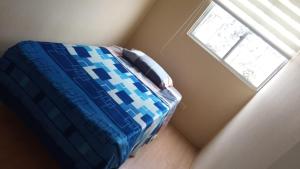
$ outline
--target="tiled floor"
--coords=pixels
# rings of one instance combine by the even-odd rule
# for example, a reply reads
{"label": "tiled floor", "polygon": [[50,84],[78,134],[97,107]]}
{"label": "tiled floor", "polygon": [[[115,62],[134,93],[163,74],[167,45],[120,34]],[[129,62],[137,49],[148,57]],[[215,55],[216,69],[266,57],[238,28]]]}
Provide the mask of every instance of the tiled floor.
{"label": "tiled floor", "polygon": [[[40,144],[38,139],[32,133],[29,129],[25,127],[21,120],[12,112],[0,103],[0,169],[58,169],[60,168],[55,160],[50,157],[44,146]],[[120,169],[189,169],[197,151],[175,128],[170,125],[158,135],[160,136],[150,144],[145,146],[138,152],[134,158],[130,158]]]}
{"label": "tiled floor", "polygon": [[188,142],[172,125],[170,125],[159,134],[158,138],[148,145],[146,145],[138,152],[134,158],[131,158],[125,162],[125,164],[119,169],[189,169],[197,153],[197,149]]}

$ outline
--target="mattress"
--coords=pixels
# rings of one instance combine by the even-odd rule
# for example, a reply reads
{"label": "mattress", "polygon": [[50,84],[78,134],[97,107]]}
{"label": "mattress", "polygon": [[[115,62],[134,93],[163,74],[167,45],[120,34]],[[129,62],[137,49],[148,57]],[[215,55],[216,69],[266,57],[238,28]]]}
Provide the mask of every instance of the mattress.
{"label": "mattress", "polygon": [[82,45],[71,45],[59,43],[23,41],[8,49],[0,61],[0,76],[1,96],[3,100],[22,111],[18,111],[28,124],[37,130],[42,140],[58,159],[64,168],[81,169],[106,169],[117,168],[127,159],[129,155],[154,137],[161,127],[174,111],[175,107],[146,85],[129,70],[105,47]]}

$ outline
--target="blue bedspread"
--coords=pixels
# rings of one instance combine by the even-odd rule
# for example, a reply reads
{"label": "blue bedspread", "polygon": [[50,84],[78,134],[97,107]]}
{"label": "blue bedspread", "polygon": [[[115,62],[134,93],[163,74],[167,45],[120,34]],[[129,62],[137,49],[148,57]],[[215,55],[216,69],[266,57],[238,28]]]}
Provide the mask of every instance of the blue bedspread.
{"label": "blue bedspread", "polygon": [[40,126],[43,139],[49,141],[48,147],[56,147],[60,162],[67,168],[78,169],[104,169],[117,168],[127,159],[131,152],[151,139],[158,131],[169,112],[169,107],[120,63],[106,48],[100,47],[80,45],[67,45],[59,43],[24,41],[9,49],[0,60],[0,83],[2,92],[12,96],[25,107],[28,113],[24,115],[32,118],[32,122]]}

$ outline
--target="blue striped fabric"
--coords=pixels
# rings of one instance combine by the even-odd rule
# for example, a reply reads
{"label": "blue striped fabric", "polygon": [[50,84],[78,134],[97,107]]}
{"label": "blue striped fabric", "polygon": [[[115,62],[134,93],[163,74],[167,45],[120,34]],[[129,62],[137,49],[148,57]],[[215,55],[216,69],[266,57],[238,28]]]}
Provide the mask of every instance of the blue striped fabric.
{"label": "blue striped fabric", "polygon": [[105,48],[101,47],[80,45],[69,45],[58,43],[23,41],[9,49],[0,60],[0,84],[2,90],[24,106],[28,113],[24,115],[33,119],[31,123],[35,123],[41,127],[43,140],[53,140],[47,146],[52,147],[57,147],[56,152],[61,155],[59,159],[67,168],[78,169],[102,169],[118,168],[136,148],[145,143],[155,135],[169,113],[169,107],[129,71]]}

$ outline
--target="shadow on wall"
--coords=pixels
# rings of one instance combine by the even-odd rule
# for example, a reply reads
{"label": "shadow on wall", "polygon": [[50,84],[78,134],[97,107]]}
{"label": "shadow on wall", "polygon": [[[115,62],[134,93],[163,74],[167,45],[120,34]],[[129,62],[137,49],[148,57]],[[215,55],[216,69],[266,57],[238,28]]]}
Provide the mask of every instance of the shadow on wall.
{"label": "shadow on wall", "polygon": [[8,47],[10,47],[13,43],[14,42],[2,41],[0,39],[0,57],[2,57],[2,56]]}
{"label": "shadow on wall", "polygon": [[111,44],[124,44],[152,6],[156,0],[99,0],[88,0],[90,1],[74,0],[71,1],[67,0],[28,0],[24,1],[20,0],[0,0],[0,21],[1,25],[0,30],[0,53],[3,53],[5,49],[19,41],[24,40],[34,40],[60,42],[71,43],[79,43],[108,45]]}
{"label": "shadow on wall", "polygon": [[195,161],[193,169],[295,169],[299,169],[300,143],[300,118],[299,114],[300,106],[300,92],[299,88],[300,76],[300,56],[296,56],[264,87],[258,93],[241,111],[224,129],[199,155]]}

